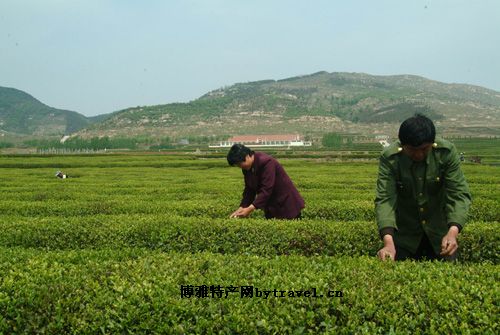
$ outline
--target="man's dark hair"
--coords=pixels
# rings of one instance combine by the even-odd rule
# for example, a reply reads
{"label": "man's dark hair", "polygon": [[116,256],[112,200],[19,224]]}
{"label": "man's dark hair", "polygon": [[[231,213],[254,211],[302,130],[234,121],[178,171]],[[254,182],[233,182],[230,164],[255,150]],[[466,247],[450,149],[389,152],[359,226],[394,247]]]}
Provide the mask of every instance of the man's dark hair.
{"label": "man's dark hair", "polygon": [[407,119],[402,123],[400,127],[398,136],[400,141],[402,145],[410,145],[414,147],[417,147],[425,143],[432,143],[435,141],[435,137],[436,133],[434,124],[429,118],[421,114],[415,114],[414,116]]}
{"label": "man's dark hair", "polygon": [[229,151],[227,155],[227,160],[229,164],[229,165],[233,166],[239,163],[244,162],[247,155],[253,156],[254,152],[249,148],[241,144],[234,144]]}

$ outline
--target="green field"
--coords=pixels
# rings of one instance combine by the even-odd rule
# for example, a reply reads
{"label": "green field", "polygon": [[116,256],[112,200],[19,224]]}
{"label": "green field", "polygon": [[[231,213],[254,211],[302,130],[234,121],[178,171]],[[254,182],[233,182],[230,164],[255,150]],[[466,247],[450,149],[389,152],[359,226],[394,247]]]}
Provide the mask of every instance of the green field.
{"label": "green field", "polygon": [[[0,334],[25,333],[76,334],[193,333],[243,333],[422,334],[498,334],[500,330],[500,167],[465,163],[463,169],[473,196],[469,222],[460,236],[460,259],[458,263],[422,262],[382,263],[374,257],[381,246],[374,221],[373,200],[377,169],[377,161],[355,162],[337,162],[323,158],[279,158],[306,201],[302,221],[264,220],[261,211],[254,212],[251,219],[228,219],[229,214],[239,205],[243,184],[241,170],[227,166],[224,158],[206,158],[178,154],[172,155],[33,156],[0,156]],[[263,291],[277,290],[266,297],[242,296],[244,286]],[[55,170],[62,170],[72,178],[62,180],[54,177]],[[181,298],[181,287],[193,289],[193,295]],[[208,288],[208,297],[198,297],[205,284]],[[303,296],[314,291],[318,296]],[[326,297],[330,291],[337,296]]]}

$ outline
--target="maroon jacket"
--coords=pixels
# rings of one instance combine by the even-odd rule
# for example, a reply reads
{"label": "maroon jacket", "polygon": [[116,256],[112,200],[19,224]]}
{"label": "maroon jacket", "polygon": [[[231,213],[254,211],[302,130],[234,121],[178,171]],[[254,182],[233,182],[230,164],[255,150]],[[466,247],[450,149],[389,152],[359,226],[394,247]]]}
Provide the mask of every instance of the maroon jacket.
{"label": "maroon jacket", "polygon": [[250,170],[242,170],[244,175],[245,187],[240,207],[248,207],[251,203],[258,209],[263,209],[265,213],[266,218],[274,218],[291,219],[297,217],[305,206],[304,201],[281,165],[273,158],[265,153],[255,152],[253,165]]}

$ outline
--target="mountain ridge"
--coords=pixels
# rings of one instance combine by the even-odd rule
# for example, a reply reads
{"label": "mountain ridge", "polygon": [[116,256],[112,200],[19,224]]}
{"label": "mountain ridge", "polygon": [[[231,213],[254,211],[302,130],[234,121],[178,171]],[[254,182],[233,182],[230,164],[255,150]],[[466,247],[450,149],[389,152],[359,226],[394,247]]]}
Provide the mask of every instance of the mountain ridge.
{"label": "mountain ridge", "polygon": [[337,132],[371,134],[393,133],[401,121],[416,112],[428,114],[443,131],[459,134],[482,135],[500,135],[500,92],[468,84],[448,84],[413,75],[376,76],[360,73],[332,72],[321,71],[316,73],[277,80],[270,79],[236,84],[213,90],[190,102],[128,108],[114,113],[111,117],[80,132],[82,136],[133,134],[149,134],[153,136],[211,135],[230,134],[303,132]]}
{"label": "mountain ridge", "polygon": [[88,118],[83,115],[73,111],[59,109],[48,106],[44,104],[26,92],[13,88],[0,86],[0,130],[5,133],[11,133],[23,135],[33,135],[44,136],[68,134],[75,132],[87,126],[91,123]]}
{"label": "mountain ridge", "polygon": [[43,136],[70,134],[87,138],[106,136],[130,137],[135,136],[181,137],[195,135],[207,136],[220,135],[286,133],[319,134],[327,132],[350,133],[369,135],[385,134],[394,135],[401,121],[417,112],[424,113],[434,120],[439,131],[449,134],[480,136],[500,136],[500,92],[474,85],[455,83],[444,83],[419,76],[405,74],[401,75],[379,76],[364,73],[319,71],[315,73],[280,79],[270,79],[239,83],[212,90],[189,102],[132,107],[106,114],[90,117],[86,117],[76,112],[57,109],[45,105],[27,93],[13,88],[0,87],[0,131],[5,132]]}

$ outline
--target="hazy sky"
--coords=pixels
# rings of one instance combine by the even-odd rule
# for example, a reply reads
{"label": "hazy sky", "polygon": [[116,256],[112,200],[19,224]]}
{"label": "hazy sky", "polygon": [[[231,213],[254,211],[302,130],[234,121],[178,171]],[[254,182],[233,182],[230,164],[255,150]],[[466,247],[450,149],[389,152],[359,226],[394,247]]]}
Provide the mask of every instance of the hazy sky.
{"label": "hazy sky", "polygon": [[71,0],[0,0],[0,86],[12,87],[25,91],[49,106],[76,111],[88,116],[112,112],[126,107],[191,101],[214,89],[240,82],[268,79],[279,79],[321,71],[336,72],[361,72],[378,75],[413,74],[448,83],[469,83],[500,91],[500,0],[494,0],[326,0],[322,1],[308,0]]}

